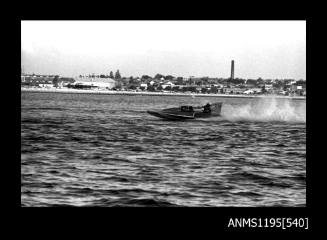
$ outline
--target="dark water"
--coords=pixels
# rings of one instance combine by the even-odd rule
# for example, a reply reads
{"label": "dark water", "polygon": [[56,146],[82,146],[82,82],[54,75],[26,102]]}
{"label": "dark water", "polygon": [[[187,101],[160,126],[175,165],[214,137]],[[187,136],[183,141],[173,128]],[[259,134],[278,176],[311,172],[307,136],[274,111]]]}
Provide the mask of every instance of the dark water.
{"label": "dark water", "polygon": [[[38,93],[21,92],[21,206],[28,206],[266,206],[306,206],[306,139],[305,100],[241,99],[226,98],[139,96],[119,96],[82,94]],[[147,114],[146,110],[178,106],[182,104],[202,104],[207,101],[223,101],[222,113],[223,117],[178,122],[161,120]]]}

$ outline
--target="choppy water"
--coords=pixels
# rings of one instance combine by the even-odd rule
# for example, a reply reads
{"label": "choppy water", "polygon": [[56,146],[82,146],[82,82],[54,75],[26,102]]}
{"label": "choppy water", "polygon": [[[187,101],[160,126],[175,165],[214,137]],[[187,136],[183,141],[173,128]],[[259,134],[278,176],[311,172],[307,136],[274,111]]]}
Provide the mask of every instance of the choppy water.
{"label": "choppy water", "polygon": [[[305,100],[243,99],[225,98],[140,96],[129,96],[82,94],[38,93],[22,92],[21,99],[21,206],[306,206],[306,105]],[[208,101],[223,101],[222,117],[179,122],[162,120],[147,114],[146,110],[178,106],[184,104],[200,105]]]}

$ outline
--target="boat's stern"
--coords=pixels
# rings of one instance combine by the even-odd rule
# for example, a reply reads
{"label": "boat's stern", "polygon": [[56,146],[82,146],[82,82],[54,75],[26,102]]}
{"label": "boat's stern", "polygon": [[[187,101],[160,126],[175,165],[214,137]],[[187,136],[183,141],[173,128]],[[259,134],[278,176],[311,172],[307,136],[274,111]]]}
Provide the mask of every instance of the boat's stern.
{"label": "boat's stern", "polygon": [[211,104],[211,115],[216,116],[220,116],[221,114],[222,102],[217,102],[219,103],[215,103]]}

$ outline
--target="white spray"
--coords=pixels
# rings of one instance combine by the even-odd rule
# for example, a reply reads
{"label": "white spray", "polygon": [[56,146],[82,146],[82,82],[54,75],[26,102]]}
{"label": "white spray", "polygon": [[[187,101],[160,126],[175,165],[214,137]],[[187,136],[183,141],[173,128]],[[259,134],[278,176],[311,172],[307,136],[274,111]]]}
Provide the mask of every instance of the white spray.
{"label": "white spray", "polygon": [[293,122],[297,122],[306,123],[306,102],[287,99],[268,98],[262,97],[255,100],[245,105],[231,105],[227,102],[223,104],[222,110],[222,114],[223,118],[232,121],[274,121]]}

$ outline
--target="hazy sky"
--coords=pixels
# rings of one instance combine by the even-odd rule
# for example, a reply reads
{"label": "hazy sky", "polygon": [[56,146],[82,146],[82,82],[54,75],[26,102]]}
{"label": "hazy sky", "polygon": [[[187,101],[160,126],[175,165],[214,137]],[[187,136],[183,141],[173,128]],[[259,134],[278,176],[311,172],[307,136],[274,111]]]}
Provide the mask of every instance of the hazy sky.
{"label": "hazy sky", "polygon": [[23,72],[45,74],[59,74],[63,76],[76,76],[80,74],[108,74],[119,69],[122,76],[140,76],[146,74],[152,76],[158,73],[165,75],[170,75],[187,77],[192,76],[229,77],[231,60],[235,60],[235,77],[246,78],[283,78],[306,79],[306,21],[21,21],[21,51]]}

